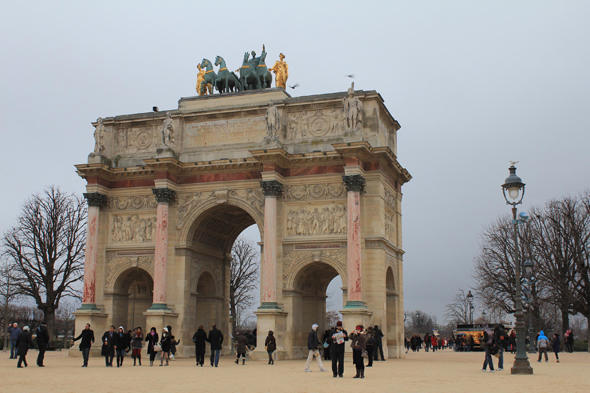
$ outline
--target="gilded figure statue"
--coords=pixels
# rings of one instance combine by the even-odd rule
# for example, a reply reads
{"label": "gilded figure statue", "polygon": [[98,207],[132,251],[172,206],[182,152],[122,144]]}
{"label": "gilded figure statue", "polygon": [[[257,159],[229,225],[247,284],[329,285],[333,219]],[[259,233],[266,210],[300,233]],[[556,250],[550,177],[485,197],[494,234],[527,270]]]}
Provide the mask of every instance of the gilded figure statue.
{"label": "gilded figure statue", "polygon": [[208,82],[204,88],[203,83],[205,79],[205,71],[202,67],[200,63],[196,66],[199,70],[197,77],[197,80],[196,89],[199,96],[208,94],[212,94],[212,84]]}
{"label": "gilded figure statue", "polygon": [[286,83],[289,75],[288,72],[288,64],[284,61],[285,55],[281,52],[279,56],[280,60],[276,61],[272,68],[268,69],[276,74],[275,79],[275,86],[280,88],[286,89]]}

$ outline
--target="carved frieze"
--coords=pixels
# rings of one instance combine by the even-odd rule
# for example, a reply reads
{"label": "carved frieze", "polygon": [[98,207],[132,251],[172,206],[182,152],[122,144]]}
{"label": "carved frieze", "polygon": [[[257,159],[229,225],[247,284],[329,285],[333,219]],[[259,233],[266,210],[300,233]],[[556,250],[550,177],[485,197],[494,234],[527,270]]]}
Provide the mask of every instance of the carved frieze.
{"label": "carved frieze", "polygon": [[395,234],[396,229],[395,218],[395,213],[389,209],[385,209],[385,237],[390,241],[395,244],[396,243]]}
{"label": "carved frieze", "polygon": [[125,257],[107,258],[105,266],[105,279],[104,286],[105,290],[111,288],[113,282],[118,277],[115,277],[117,272],[122,272],[130,268],[137,267],[149,273],[153,278],[153,271],[154,257],[150,256],[143,256],[139,257]]}
{"label": "carved frieze", "polygon": [[109,205],[111,209],[116,210],[124,210],[131,209],[129,210],[150,209],[154,209],[157,205],[156,200],[154,195],[138,195],[136,196],[129,196],[113,197],[109,198]]}
{"label": "carved frieze", "polygon": [[214,198],[216,194],[212,193],[194,192],[186,195],[180,204],[182,205],[178,208],[177,215],[177,229],[180,230],[184,225],[188,217],[193,210],[201,203],[210,198]]}
{"label": "carved frieze", "polygon": [[146,127],[132,128],[121,128],[116,131],[116,152],[120,154],[135,153],[140,153],[149,151],[153,151],[156,149],[157,145],[156,139],[158,139],[159,134],[154,126],[147,126]]}
{"label": "carved frieze", "polygon": [[328,235],[345,234],[347,231],[347,210],[345,204],[332,204],[312,207],[293,207],[288,209],[286,224],[287,236],[301,236]]}
{"label": "carved frieze", "polygon": [[312,138],[321,138],[341,135],[343,131],[344,111],[342,108],[327,110],[315,110],[290,113],[288,116],[288,130],[287,139],[292,140],[296,140]]}
{"label": "carved frieze", "polygon": [[343,183],[322,183],[320,184],[297,185],[285,186],[284,189],[283,198],[289,200],[296,200],[300,201],[314,199],[329,199],[346,197],[346,189]]}
{"label": "carved frieze", "polygon": [[396,209],[396,205],[397,199],[396,195],[391,192],[387,190],[385,192],[385,204],[391,209],[395,211]]}
{"label": "carved frieze", "polygon": [[155,215],[150,216],[130,215],[117,215],[112,215],[111,236],[111,243],[151,243],[155,241],[157,224],[157,220]]}

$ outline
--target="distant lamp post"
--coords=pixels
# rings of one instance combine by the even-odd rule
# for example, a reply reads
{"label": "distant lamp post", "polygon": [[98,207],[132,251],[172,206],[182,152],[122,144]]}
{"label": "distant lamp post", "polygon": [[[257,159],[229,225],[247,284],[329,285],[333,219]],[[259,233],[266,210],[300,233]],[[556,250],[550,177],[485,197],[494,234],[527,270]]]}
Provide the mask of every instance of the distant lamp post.
{"label": "distant lamp post", "polygon": [[485,311],[486,310],[482,311],[482,317],[484,324],[486,321],[486,313]]}
{"label": "distant lamp post", "polygon": [[469,290],[467,295],[466,296],[467,301],[469,306],[469,316],[470,324],[473,324],[473,296],[470,290]]}
{"label": "distant lamp post", "polygon": [[511,369],[511,374],[532,374],[533,370],[529,363],[526,351],[525,334],[525,329],[522,300],[521,285],[521,275],[518,244],[518,223],[523,222],[529,217],[522,213],[520,214],[521,220],[517,219],[517,210],[516,206],[522,203],[525,190],[525,185],[520,178],[516,174],[515,161],[509,168],[509,176],[502,186],[503,194],[507,204],[512,206],[513,222],[514,251],[515,273],[515,315],[516,321],[515,325],[516,335],[516,347],[517,351],[514,363]]}
{"label": "distant lamp post", "polygon": [[534,339],[535,335],[533,324],[533,301],[534,283],[535,279],[534,274],[534,264],[530,259],[526,259],[523,263],[524,268],[526,276],[529,280],[529,290],[530,294],[529,303],[529,327],[528,331],[529,337],[529,346],[528,353],[536,353],[536,349],[535,345],[536,343]]}

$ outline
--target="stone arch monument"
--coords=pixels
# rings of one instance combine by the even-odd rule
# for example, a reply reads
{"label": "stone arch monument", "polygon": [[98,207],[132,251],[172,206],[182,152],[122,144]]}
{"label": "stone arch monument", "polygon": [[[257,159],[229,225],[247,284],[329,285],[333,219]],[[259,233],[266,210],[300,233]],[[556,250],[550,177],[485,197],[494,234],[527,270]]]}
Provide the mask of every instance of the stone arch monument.
{"label": "stone arch monument", "polygon": [[[95,124],[95,149],[86,163],[76,166],[79,175],[87,181],[88,223],[83,305],[76,313],[77,331],[89,321],[98,335],[112,324],[144,328],[172,326],[173,334],[182,341],[177,354],[185,357],[194,354],[191,338],[198,325],[209,327],[214,323],[229,337],[229,293],[231,248],[239,233],[255,223],[261,232],[261,302],[256,312],[260,342],[269,329],[275,332],[280,358],[298,358],[306,355],[306,336],[313,322],[325,329],[326,287],[338,275],[342,277],[344,305],[341,311],[345,328],[351,330],[358,324],[379,325],[385,334],[384,349],[389,358],[403,355],[403,313],[401,189],[412,177],[397,161],[397,133],[400,127],[377,92],[350,89],[346,92],[292,98],[281,88],[179,99],[178,109],[101,118]],[[224,341],[224,352],[229,352],[229,340]],[[256,352],[263,356],[263,344]]]}

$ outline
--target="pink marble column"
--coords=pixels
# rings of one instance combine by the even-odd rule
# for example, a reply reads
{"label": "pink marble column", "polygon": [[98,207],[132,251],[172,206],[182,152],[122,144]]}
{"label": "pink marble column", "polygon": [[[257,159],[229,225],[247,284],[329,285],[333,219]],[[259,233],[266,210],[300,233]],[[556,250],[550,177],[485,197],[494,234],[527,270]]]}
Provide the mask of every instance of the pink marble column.
{"label": "pink marble column", "polygon": [[349,175],[343,176],[343,180],[347,188],[347,220],[347,274],[348,282],[347,289],[348,301],[346,307],[363,307],[362,299],[361,254],[362,256],[361,243],[361,218],[360,193],[364,190],[365,180],[361,175]]}
{"label": "pink marble column", "polygon": [[283,187],[281,183],[275,180],[270,181],[261,181],[260,183],[265,195],[264,237],[263,263],[261,267],[262,303],[260,308],[267,309],[278,309],[277,300],[276,284],[277,278],[276,272],[277,256],[277,197],[281,194]]}
{"label": "pink marble column", "polygon": [[174,191],[166,188],[157,188],[152,190],[157,200],[157,221],[154,260],[154,279],[153,302],[151,309],[160,310],[168,309],[166,302],[167,288],[167,273],[168,251],[168,233],[169,221],[168,216],[169,204],[174,200],[176,195]]}
{"label": "pink marble column", "polygon": [[107,199],[105,195],[97,193],[85,193],[84,196],[88,203],[88,211],[87,230],[85,260],[83,298],[83,303],[81,309],[97,309],[95,304],[96,294],[96,276],[98,253],[98,244],[99,216],[100,208],[106,204]]}

